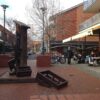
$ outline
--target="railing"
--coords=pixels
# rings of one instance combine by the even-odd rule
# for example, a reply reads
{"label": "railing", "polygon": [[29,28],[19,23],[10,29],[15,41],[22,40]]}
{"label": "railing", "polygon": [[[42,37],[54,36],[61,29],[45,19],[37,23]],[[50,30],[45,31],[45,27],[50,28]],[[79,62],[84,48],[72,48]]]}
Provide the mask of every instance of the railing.
{"label": "railing", "polygon": [[95,0],[84,0],[84,10],[85,10],[89,7],[95,2],[97,1]]}
{"label": "railing", "polygon": [[81,31],[94,25],[100,23],[100,13],[99,13],[95,15],[94,16],[87,20],[79,26],[79,31]]}

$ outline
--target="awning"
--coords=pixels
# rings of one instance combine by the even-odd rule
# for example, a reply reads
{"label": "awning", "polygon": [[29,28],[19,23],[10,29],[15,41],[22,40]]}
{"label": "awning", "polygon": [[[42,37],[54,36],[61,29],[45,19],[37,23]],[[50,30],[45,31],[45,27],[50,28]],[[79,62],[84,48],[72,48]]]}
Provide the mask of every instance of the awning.
{"label": "awning", "polygon": [[63,40],[63,43],[68,42],[72,40],[70,36],[69,38]]}
{"label": "awning", "polygon": [[93,35],[93,33],[91,29],[87,29],[87,30],[82,31],[77,34],[73,36],[63,40],[63,43],[67,42],[81,38],[85,37],[89,35]]}
{"label": "awning", "polygon": [[91,35],[93,35],[93,33],[92,29],[87,29],[85,30],[80,32],[76,35],[72,36],[72,40],[73,40],[85,37]]}
{"label": "awning", "polygon": [[89,28],[93,28],[91,29],[94,30],[100,29],[100,23],[99,23]]}
{"label": "awning", "polygon": [[82,31],[81,31],[77,34],[73,36],[63,40],[62,42],[64,43],[67,42],[81,38],[91,35],[93,35],[93,30],[95,30],[99,28],[100,28],[100,23],[98,24],[97,24],[86,29]]}

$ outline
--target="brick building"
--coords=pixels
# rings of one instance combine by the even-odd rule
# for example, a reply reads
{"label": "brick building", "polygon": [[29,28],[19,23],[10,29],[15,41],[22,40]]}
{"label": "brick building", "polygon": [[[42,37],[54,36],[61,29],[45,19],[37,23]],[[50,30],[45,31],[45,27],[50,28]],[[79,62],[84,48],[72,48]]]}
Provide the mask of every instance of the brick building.
{"label": "brick building", "polygon": [[[11,32],[7,29],[5,28],[6,41],[5,43],[7,43],[4,45],[9,46],[14,46],[15,44],[15,35],[11,33],[13,32]],[[3,34],[4,28],[1,24],[0,26],[0,38],[2,41],[1,42],[3,43]]]}
{"label": "brick building", "polygon": [[[62,50],[70,44],[74,46],[77,46],[80,41],[82,42],[81,44],[85,44],[83,43],[86,38],[79,38],[72,41],[72,38],[71,37],[78,34],[80,30],[80,24],[84,22],[84,21],[88,19],[94,15],[96,14],[93,12],[89,13],[85,13],[83,10],[83,3],[80,4],[79,4],[71,8],[66,10],[59,13],[54,16],[51,17],[50,20],[52,24],[53,28],[51,28],[50,33],[53,37],[54,35],[53,39],[54,39],[51,43],[51,48],[56,48],[56,46],[58,50],[59,48],[61,52],[61,48]],[[93,38],[96,38],[93,45],[95,45],[97,40],[97,37],[91,37],[91,39],[90,38],[86,40],[94,40]],[[70,39],[69,42],[62,43],[62,39],[63,40],[65,39]],[[78,45],[80,46],[80,44]]]}
{"label": "brick building", "polygon": [[91,50],[95,49],[96,51],[97,49],[96,53],[97,51],[100,52],[100,7],[99,3],[100,5],[100,0],[85,0],[83,3],[83,9],[84,13],[87,13],[85,14],[90,13],[94,13],[93,17],[92,15],[88,20],[86,20],[82,23],[81,23],[79,28],[80,32],[80,33],[85,34],[87,32],[91,31],[92,34],[90,35],[85,36],[87,42],[89,40],[93,41],[97,41],[97,46],[96,47],[92,47]]}

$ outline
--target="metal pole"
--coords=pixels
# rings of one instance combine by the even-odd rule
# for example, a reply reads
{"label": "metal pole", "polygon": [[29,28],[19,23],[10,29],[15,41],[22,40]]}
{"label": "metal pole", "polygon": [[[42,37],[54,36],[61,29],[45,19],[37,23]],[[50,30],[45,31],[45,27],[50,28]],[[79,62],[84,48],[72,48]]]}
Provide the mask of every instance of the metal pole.
{"label": "metal pole", "polygon": [[4,41],[8,40],[7,39],[5,31],[5,8],[4,11],[4,34],[3,32],[4,36]]}
{"label": "metal pole", "polygon": [[44,56],[44,48],[45,50],[44,45],[44,10],[43,13],[43,43],[42,52]]}
{"label": "metal pole", "polygon": [[100,51],[100,31],[99,33],[99,53]]}
{"label": "metal pole", "polygon": [[84,48],[83,55],[86,56],[86,52],[87,54],[86,49],[86,36],[83,38],[85,39],[84,42]]}
{"label": "metal pole", "polygon": [[8,5],[1,5],[2,9],[3,7],[4,13],[4,26],[3,35],[4,45],[3,49],[3,53],[5,53],[5,43],[7,40],[7,36],[5,30],[5,16],[6,8],[8,8]]}
{"label": "metal pole", "polygon": [[86,49],[86,35],[84,38],[84,52]]}
{"label": "metal pole", "polygon": [[42,44],[42,52],[43,56],[45,52],[44,41],[44,34],[45,28],[44,30],[45,26],[44,16],[46,8],[44,7],[42,7],[41,10],[42,10],[43,18],[43,31]]}
{"label": "metal pole", "polygon": [[7,39],[7,37],[5,31],[5,8],[4,10],[4,24],[3,37],[4,42],[3,51],[4,55],[5,53],[5,43]]}

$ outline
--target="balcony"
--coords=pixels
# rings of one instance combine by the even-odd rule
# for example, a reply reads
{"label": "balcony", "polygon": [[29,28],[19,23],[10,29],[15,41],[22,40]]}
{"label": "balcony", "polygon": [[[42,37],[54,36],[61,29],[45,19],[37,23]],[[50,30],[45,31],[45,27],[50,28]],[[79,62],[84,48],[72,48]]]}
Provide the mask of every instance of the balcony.
{"label": "balcony", "polygon": [[84,11],[87,12],[91,12],[89,13],[93,12],[97,12],[96,13],[100,11],[100,0],[84,0]]}
{"label": "balcony", "polygon": [[94,25],[99,24],[100,24],[100,13],[97,14],[89,19],[87,20],[78,27],[80,27],[79,30],[80,31],[84,30]]}

